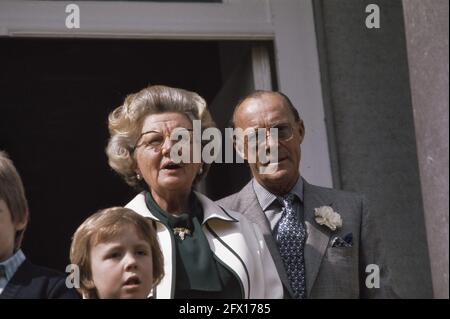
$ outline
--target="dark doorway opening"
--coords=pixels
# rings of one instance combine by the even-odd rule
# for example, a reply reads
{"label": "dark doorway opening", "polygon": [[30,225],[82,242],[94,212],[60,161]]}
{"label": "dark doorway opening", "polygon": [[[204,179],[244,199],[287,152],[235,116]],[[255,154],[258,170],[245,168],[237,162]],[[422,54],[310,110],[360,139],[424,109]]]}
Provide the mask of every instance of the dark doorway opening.
{"label": "dark doorway opening", "polygon": [[[109,112],[122,103],[126,95],[139,90],[150,84],[161,84],[178,87],[197,92],[211,104],[221,89],[224,81],[223,55],[219,41],[166,41],[85,39],[1,38],[0,43],[0,59],[4,62],[0,78],[0,148],[9,153],[23,179],[30,207],[30,221],[24,240],[23,248],[27,256],[35,263],[63,270],[69,262],[68,257],[71,237],[78,226],[85,218],[101,208],[124,205],[136,194],[127,184],[109,168],[104,150],[108,139],[107,118]],[[229,164],[215,164],[206,183],[206,193],[214,199],[227,195],[239,189],[250,178],[245,166],[234,167]],[[219,116],[218,123],[221,128],[227,123],[233,104],[220,106],[229,110],[211,110],[214,116]],[[232,47],[242,47],[242,56],[247,54],[248,45],[236,43]],[[229,173],[236,168],[239,173]]]}

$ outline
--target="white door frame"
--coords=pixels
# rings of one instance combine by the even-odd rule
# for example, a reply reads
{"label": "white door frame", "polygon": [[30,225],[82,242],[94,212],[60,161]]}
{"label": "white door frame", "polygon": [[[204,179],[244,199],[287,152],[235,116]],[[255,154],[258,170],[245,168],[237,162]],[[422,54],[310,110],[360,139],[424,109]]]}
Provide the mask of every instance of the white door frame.
{"label": "white door frame", "polygon": [[[310,182],[324,186],[332,186],[331,167],[320,78],[320,74],[313,13],[312,0],[227,0],[222,3],[165,3],[153,2],[33,1],[1,0],[0,5],[0,36],[13,37],[60,37],[105,38],[181,39],[210,40],[232,39],[237,40],[273,40],[274,44],[279,89],[290,97],[305,122],[306,134],[302,149],[301,173]],[[64,12],[69,3],[77,4],[80,9],[80,29],[67,29],[65,23],[68,13]],[[252,56],[259,57],[256,51]]]}

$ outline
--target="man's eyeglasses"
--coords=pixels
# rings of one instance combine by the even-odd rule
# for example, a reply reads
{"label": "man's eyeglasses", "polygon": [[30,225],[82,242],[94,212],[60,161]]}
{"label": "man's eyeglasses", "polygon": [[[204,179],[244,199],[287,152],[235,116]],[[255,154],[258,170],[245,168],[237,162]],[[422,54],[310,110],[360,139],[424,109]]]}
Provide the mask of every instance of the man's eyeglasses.
{"label": "man's eyeglasses", "polygon": [[142,133],[137,140],[137,142],[133,149],[134,150],[142,146],[147,147],[157,152],[161,150],[167,138],[175,143],[182,143],[191,144],[193,139],[193,130],[185,128],[177,128],[172,131],[167,133],[164,133],[154,130],[147,131]]}
{"label": "man's eyeglasses", "polygon": [[[272,128],[277,130],[277,135],[278,141],[289,141],[293,136],[293,127],[289,124],[285,123],[281,123],[269,128],[255,128],[246,136],[248,136],[248,140],[251,140],[261,142],[265,142],[268,137],[271,136],[271,132]],[[260,136],[261,134],[265,134],[265,136]]]}

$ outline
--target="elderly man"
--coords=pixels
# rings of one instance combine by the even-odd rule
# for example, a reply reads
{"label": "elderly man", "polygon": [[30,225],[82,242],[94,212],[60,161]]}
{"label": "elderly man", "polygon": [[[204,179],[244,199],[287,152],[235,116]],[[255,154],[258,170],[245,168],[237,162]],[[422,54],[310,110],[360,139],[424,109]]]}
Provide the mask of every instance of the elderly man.
{"label": "elderly man", "polygon": [[[245,98],[236,106],[233,116],[233,125],[246,131],[264,128],[268,130],[274,128],[278,129],[278,142],[271,137],[265,147],[278,147],[278,157],[276,169],[269,173],[263,169],[265,165],[258,161],[249,164],[253,178],[241,191],[218,201],[223,207],[238,211],[259,225],[275,262],[284,286],[286,297],[297,298],[362,298],[372,297],[387,298],[396,296],[387,284],[388,270],[383,260],[373,220],[369,215],[362,197],[353,193],[311,185],[302,178],[299,171],[301,152],[300,146],[305,136],[305,129],[303,121],[287,96],[279,92],[265,91],[256,91]],[[244,160],[250,158],[247,144],[243,153]]]}

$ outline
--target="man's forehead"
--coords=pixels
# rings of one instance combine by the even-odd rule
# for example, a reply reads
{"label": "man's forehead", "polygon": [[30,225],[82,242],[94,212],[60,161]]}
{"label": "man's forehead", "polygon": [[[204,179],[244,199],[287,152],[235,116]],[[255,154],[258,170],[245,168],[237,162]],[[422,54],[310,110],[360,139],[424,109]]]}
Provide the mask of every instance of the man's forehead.
{"label": "man's forehead", "polygon": [[263,96],[256,98],[251,98],[244,101],[240,106],[236,115],[237,122],[246,122],[251,125],[255,124],[260,124],[261,122],[268,123],[275,123],[288,121],[290,116],[290,111],[285,105],[282,99],[275,95],[269,95],[267,96]]}
{"label": "man's forehead", "polygon": [[281,105],[285,104],[285,101],[283,97],[279,94],[275,92],[264,92],[266,93],[262,93],[259,95],[250,97],[244,100],[242,104],[250,102],[251,103],[255,103],[261,105],[265,105],[272,104]]}

